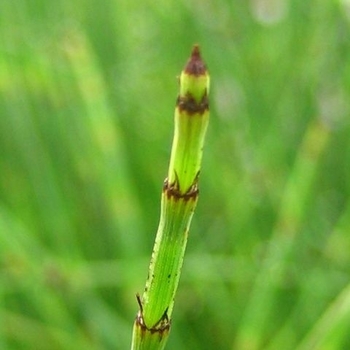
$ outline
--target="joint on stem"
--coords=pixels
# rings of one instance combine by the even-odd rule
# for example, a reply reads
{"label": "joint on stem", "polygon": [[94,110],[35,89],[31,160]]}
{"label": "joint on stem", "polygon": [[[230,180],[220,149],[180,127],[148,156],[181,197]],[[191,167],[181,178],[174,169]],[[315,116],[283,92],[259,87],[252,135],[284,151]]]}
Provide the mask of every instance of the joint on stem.
{"label": "joint on stem", "polygon": [[199,172],[197,174],[191,186],[183,193],[180,188],[180,184],[178,176],[175,170],[175,180],[173,183],[169,183],[168,178],[165,179],[163,187],[163,191],[167,196],[169,200],[172,196],[175,200],[183,199],[186,201],[192,199],[194,200],[197,199],[199,192],[198,184]]}
{"label": "joint on stem", "polygon": [[205,92],[200,102],[197,102],[194,97],[190,94],[188,94],[185,96],[180,96],[178,97],[176,105],[180,112],[186,111],[188,115],[198,114],[202,114],[207,111],[209,110],[209,104],[207,92]]}
{"label": "joint on stem", "polygon": [[149,331],[151,334],[158,333],[161,338],[165,334],[163,333],[169,332],[171,324],[171,321],[168,316],[168,308],[166,308],[162,316],[161,317],[153,326],[149,327],[146,324],[144,320],[143,309],[142,302],[139,294],[136,295],[136,296],[138,304],[140,308],[140,309],[136,317],[136,325],[140,327],[143,332]]}

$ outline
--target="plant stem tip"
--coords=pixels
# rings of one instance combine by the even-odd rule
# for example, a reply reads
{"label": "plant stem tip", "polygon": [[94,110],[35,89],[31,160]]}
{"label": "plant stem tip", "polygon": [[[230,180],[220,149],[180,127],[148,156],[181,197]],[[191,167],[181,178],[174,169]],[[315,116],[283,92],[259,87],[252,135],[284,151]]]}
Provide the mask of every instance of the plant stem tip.
{"label": "plant stem tip", "polygon": [[202,62],[199,46],[197,43],[193,48],[190,59],[188,61],[184,69],[187,74],[191,75],[198,76],[206,74],[207,69],[203,61]]}

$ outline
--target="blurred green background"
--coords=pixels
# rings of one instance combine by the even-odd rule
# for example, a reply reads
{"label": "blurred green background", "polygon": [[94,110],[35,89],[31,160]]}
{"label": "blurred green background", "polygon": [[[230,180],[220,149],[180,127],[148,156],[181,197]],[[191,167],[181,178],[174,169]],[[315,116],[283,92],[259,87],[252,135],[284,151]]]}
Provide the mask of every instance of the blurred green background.
{"label": "blurred green background", "polygon": [[350,349],[350,122],[350,2],[345,0],[269,0],[153,1],[119,0],[88,1],[1,0],[0,7],[0,349],[126,349],[130,347],[132,324],[138,308],[134,293],[143,291],[158,220],[161,188],[167,170],[173,130],[173,114],[178,87],[176,78],[186,62],[193,44],[199,43],[211,75],[211,116],[200,182],[201,194],[193,222],[173,317],[173,326],[167,349],[312,350]]}

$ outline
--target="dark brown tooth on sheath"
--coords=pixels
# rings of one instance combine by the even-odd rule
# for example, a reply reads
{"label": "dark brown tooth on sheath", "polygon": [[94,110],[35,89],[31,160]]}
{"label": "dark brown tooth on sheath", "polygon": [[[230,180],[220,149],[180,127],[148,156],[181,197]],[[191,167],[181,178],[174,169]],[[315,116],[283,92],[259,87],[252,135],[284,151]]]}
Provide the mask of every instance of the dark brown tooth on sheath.
{"label": "dark brown tooth on sheath", "polygon": [[209,103],[207,93],[205,93],[201,101],[198,104],[195,100],[191,95],[183,96],[179,96],[177,100],[177,108],[178,106],[180,112],[185,111],[190,115],[197,114],[197,113],[202,114],[208,110],[209,110]]}

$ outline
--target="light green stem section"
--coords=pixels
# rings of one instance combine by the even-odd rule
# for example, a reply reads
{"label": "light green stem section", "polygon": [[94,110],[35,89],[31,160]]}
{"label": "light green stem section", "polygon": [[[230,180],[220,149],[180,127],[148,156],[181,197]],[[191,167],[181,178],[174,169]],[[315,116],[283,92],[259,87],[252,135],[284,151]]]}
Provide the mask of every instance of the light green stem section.
{"label": "light green stem section", "polygon": [[178,181],[179,189],[181,193],[186,193],[190,188],[199,174],[202,158],[202,153],[209,117],[209,111],[202,114],[199,113],[189,116],[185,113],[181,113],[177,107],[175,114],[175,133],[173,141],[171,157],[168,176],[169,184]]}
{"label": "light green stem section", "polygon": [[174,299],[179,279],[188,235],[188,231],[195,206],[197,202],[197,197],[189,200],[179,199],[172,197],[167,197],[166,193],[162,193],[162,204],[161,217],[150,265],[148,278],[142,300],[143,309],[142,313],[144,325],[148,329],[159,329],[159,332],[149,332],[138,327],[134,326],[134,342],[132,349],[160,349],[164,348],[170,325],[170,318],[174,303]]}
{"label": "light green stem section", "polygon": [[149,270],[151,275],[148,278],[142,300],[144,321],[148,328],[154,327],[166,312],[169,319],[173,308],[174,298],[178,283],[187,241],[189,227],[197,201],[197,197],[189,199],[179,199],[172,197],[167,197],[167,193],[162,193],[162,204],[161,217],[153,252]]}

